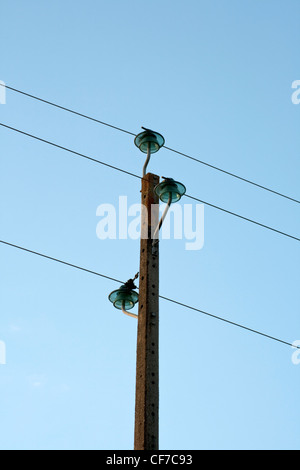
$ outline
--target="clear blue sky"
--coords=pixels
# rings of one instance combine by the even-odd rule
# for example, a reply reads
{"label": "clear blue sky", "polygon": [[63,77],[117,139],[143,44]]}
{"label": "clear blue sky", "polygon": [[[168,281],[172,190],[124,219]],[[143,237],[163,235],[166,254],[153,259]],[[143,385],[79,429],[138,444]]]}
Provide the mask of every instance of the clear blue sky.
{"label": "clear blue sky", "polygon": [[[16,0],[1,5],[1,56],[0,79],[9,85],[137,133],[143,125],[163,133],[166,145],[283,193],[299,199],[299,129],[300,107],[291,103],[292,82],[299,79],[300,5],[297,0],[226,0],[176,0],[50,1]],[[119,284],[1,245],[0,340],[6,342],[7,364],[0,366],[0,449],[133,449],[136,342],[136,321],[117,312],[106,298]],[[162,300],[160,304],[160,448],[165,449],[299,449],[300,435],[299,379],[300,367],[292,363],[292,348]],[[127,195],[130,204],[139,203],[140,181],[1,127],[0,213],[1,219],[0,238],[125,281],[139,270],[139,240],[98,240],[96,209],[102,203],[117,204],[119,196]],[[185,240],[163,240],[160,249],[160,294],[292,343],[300,339],[299,298],[299,242],[205,206],[205,242],[202,251],[186,251]],[[141,175],[144,160],[131,136],[72,115],[7,90],[6,105],[0,105],[1,122]],[[183,181],[191,195],[299,237],[299,205],[163,149],[150,160],[149,171]]]}

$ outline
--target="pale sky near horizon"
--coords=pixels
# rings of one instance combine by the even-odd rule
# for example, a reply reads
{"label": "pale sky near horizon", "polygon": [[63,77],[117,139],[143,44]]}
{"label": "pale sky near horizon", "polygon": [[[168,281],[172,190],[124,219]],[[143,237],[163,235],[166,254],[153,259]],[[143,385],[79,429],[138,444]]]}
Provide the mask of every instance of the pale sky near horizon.
{"label": "pale sky near horizon", "polygon": [[[155,129],[164,136],[167,146],[300,201],[299,125],[300,111],[298,83],[299,79],[300,3],[296,0],[198,0],[58,1],[16,0],[1,5],[1,57],[0,80],[11,87],[67,107],[133,133],[139,133],[142,126]],[[123,315],[108,302],[108,294],[119,287],[118,283],[0,244],[0,342],[6,346],[6,364],[0,364],[0,449],[133,449],[136,343],[136,320]],[[300,364],[294,350],[289,346],[160,299],[160,449],[267,449],[300,450],[299,407]],[[96,230],[99,220],[98,206],[111,204],[119,215],[119,199],[125,196],[129,207],[140,202],[140,180],[0,126],[0,239],[125,282],[139,270],[139,239],[98,239]],[[160,295],[290,343],[300,340],[299,241],[275,232],[204,204],[204,243],[200,250],[186,250],[186,238],[160,241]],[[145,156],[134,146],[134,136],[71,114],[7,89],[0,105],[1,123],[141,176]],[[148,170],[158,175],[171,177],[185,184],[188,195],[300,238],[299,204],[163,148],[151,158]],[[191,204],[194,212],[198,203],[185,197],[178,204]]]}

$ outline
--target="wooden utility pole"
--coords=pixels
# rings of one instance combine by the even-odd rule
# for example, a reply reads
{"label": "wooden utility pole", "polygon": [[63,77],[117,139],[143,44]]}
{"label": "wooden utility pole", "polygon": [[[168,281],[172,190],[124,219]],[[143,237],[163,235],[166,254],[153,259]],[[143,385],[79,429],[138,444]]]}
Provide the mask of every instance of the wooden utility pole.
{"label": "wooden utility pole", "polygon": [[159,255],[158,244],[156,244],[154,254],[152,248],[152,237],[159,221],[159,199],[153,189],[159,182],[159,177],[148,172],[142,179],[141,201],[142,205],[141,224],[140,260],[139,281],[139,303],[137,345],[136,383],[135,427],[134,450],[159,450],[159,445]]}

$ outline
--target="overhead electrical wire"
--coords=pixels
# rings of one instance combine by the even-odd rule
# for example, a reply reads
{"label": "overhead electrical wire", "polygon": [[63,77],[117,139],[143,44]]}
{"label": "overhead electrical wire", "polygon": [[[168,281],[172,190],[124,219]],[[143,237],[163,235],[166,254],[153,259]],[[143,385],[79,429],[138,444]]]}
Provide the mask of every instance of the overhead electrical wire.
{"label": "overhead electrical wire", "polygon": [[204,165],[235,178],[245,182],[272,193],[297,203],[300,203],[300,201],[296,199],[274,190],[245,178],[237,175],[225,170],[208,163],[189,155],[174,149],[164,146],[164,148],[173,152],[177,154]]}
{"label": "overhead electrical wire", "polygon": [[68,148],[52,142],[36,136],[15,128],[4,124],[0,123],[1,126],[34,139],[47,144],[68,152],[78,156],[94,162],[110,168],[121,172],[134,177],[141,179],[141,177],[135,174],[128,171],[112,165],[94,158]]}
{"label": "overhead electrical wire", "polygon": [[[292,197],[286,195],[278,191],[276,191],[263,185],[228,171],[204,161],[180,151],[166,146],[164,146],[165,149],[179,155],[215,170],[242,181],[279,196],[294,202],[300,203],[300,201]],[[12,91],[57,108],[73,114],[119,131],[130,135],[135,136],[136,134],[123,128],[116,126],[87,115],[50,101],[20,90],[9,86],[5,84],[0,84],[0,85]]]}
{"label": "overhead electrical wire", "polygon": [[5,85],[0,83],[1,86],[5,87],[5,88],[23,95],[39,101],[57,108],[68,112],[83,118],[93,121],[97,123],[131,135],[135,137],[135,134],[131,132],[121,128],[102,121],[84,114],[65,107],[49,101],[38,97],[34,95],[25,92],[14,88],[9,86],[6,83]]}
{"label": "overhead electrical wire", "polygon": [[50,260],[63,264],[76,269],[84,271],[97,276],[102,277],[115,282],[121,283],[123,282],[119,280],[99,273],[70,263],[44,254],[36,251],[31,250],[27,248],[10,243],[6,241],[0,240],[0,243],[29,253],[34,254],[47,259]]}
{"label": "overhead electrical wire", "polygon": [[[26,132],[7,125],[0,122],[0,126],[42,142],[60,149],[68,152],[75,155],[86,159],[102,165],[112,169],[126,174],[141,180],[144,178],[128,171],[112,165],[94,158],[60,145],[39,137]],[[209,206],[241,219],[259,226],[277,233],[283,236],[288,237],[297,241],[300,241],[300,238],[278,230],[267,225],[261,223],[228,210],[207,202],[193,196],[189,195],[184,195],[189,198],[208,205]]]}
{"label": "overhead electrical wire", "polygon": [[300,349],[300,345],[299,347],[295,346],[292,344],[277,338],[261,332],[257,330],[253,329],[221,317],[207,312],[199,309],[178,301],[159,295],[160,298],[178,305],[187,308],[201,313],[207,316],[211,317],[229,324],[243,329],[270,339],[290,346],[295,348]]}
{"label": "overhead electrical wire", "polygon": [[241,219],[252,223],[272,231],[277,233],[299,241],[300,241],[300,238],[291,235],[261,223],[253,220],[246,217],[233,212],[215,205],[190,195],[186,194],[186,197],[191,199],[202,203],[219,210],[231,215],[232,215]]}
{"label": "overhead electrical wire", "polygon": [[[216,315],[212,314],[200,309],[178,301],[162,295],[159,295],[159,298],[166,301],[171,302],[180,306],[203,314],[210,317],[245,330],[252,333],[259,335],[274,341],[287,345],[296,349],[300,349],[300,347],[286,341],[245,326],[237,323]],[[49,256],[44,254],[9,242],[0,239],[0,243],[1,243],[7,246],[15,248],[44,258],[88,273],[113,281],[113,282],[124,283],[124,281],[103,274],[62,260],[54,257]]]}

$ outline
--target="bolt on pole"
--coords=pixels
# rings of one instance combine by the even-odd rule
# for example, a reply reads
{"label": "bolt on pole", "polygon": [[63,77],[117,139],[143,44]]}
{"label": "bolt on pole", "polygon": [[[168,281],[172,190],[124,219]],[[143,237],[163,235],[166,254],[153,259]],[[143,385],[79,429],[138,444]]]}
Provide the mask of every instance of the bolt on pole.
{"label": "bolt on pole", "polygon": [[159,446],[159,256],[158,247],[154,254],[152,253],[153,235],[159,221],[159,199],[153,188],[159,183],[159,176],[147,172],[142,180],[141,199],[142,206],[141,225],[140,259],[139,282],[139,303],[137,345],[136,378],[135,430],[134,445],[134,450],[158,450]]}

